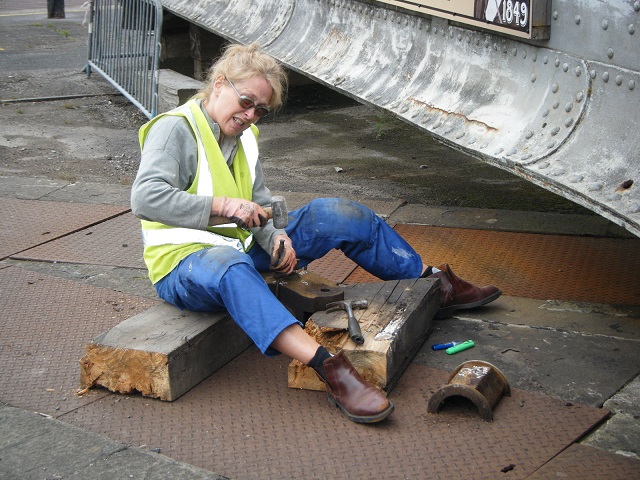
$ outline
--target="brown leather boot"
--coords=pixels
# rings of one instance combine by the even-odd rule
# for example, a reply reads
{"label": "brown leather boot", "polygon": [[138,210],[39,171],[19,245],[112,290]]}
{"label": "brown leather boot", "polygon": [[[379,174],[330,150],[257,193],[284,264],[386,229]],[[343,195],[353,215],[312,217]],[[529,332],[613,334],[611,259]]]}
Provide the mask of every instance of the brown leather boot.
{"label": "brown leather boot", "polygon": [[341,352],[323,362],[324,371],[326,376],[326,380],[319,375],[326,385],[327,395],[330,406],[338,406],[350,421],[361,423],[373,423],[382,421],[394,411],[394,404],[377,388],[364,381],[343,352]]}
{"label": "brown leather boot", "polygon": [[437,267],[441,271],[428,276],[427,278],[438,278],[441,280],[440,291],[440,309],[436,315],[436,318],[448,318],[457,310],[474,308],[491,302],[498,298],[502,292],[494,285],[479,287],[461,279],[454,274],[448,264]]}

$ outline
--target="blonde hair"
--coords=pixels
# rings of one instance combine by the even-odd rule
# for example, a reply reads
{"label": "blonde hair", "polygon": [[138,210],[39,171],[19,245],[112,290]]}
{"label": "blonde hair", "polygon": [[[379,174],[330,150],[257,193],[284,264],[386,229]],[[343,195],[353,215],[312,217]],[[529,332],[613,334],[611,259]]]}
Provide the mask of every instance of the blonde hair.
{"label": "blonde hair", "polygon": [[204,88],[197,94],[195,98],[208,98],[213,90],[216,79],[221,75],[233,82],[240,81],[255,77],[262,77],[268,82],[273,91],[269,105],[275,111],[283,104],[288,85],[288,78],[285,70],[274,58],[264,52],[258,43],[254,43],[248,45],[232,44],[225,48],[222,56],[216,60],[209,70]]}

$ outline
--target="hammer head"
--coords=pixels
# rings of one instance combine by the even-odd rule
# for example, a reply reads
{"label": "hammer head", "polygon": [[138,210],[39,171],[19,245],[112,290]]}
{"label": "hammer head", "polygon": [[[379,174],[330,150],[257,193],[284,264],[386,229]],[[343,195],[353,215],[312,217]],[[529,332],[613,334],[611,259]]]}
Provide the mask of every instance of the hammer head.
{"label": "hammer head", "polygon": [[272,211],[273,224],[275,228],[282,229],[288,226],[288,212],[285,200],[283,196],[273,196],[271,201]]}
{"label": "hammer head", "polygon": [[341,309],[347,311],[350,309],[364,309],[368,308],[368,302],[365,298],[361,300],[344,300],[328,303],[326,306],[328,311],[333,311]]}

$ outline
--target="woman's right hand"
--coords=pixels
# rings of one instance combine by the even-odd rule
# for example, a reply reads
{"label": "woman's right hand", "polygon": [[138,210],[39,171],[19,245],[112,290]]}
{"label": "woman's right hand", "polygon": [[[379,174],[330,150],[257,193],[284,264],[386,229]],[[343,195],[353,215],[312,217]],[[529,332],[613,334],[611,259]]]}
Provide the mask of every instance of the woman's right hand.
{"label": "woman's right hand", "polygon": [[221,197],[214,197],[212,202],[211,213],[212,217],[218,216],[227,218],[238,225],[241,228],[245,229],[259,226],[263,227],[267,224],[268,217],[267,213],[261,206],[254,202],[248,200],[237,198],[231,198],[225,196]]}

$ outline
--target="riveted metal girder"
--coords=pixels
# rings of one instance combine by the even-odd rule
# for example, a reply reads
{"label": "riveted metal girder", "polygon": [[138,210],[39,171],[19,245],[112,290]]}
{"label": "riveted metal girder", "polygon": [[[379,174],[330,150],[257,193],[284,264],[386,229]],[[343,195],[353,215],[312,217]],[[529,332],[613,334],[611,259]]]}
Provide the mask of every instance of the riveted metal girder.
{"label": "riveted metal girder", "polygon": [[640,196],[637,185],[640,178],[640,137],[637,133],[640,98],[640,36],[635,30],[640,18],[640,1],[616,2],[609,0],[594,2],[552,1],[550,40],[528,41],[465,27],[443,19],[395,8],[380,2],[333,0],[232,0],[225,2],[181,0],[162,0],[164,8],[205,29],[239,43],[259,42],[268,52],[294,70],[368,104],[380,107],[424,131],[493,165],[512,172],[580,204],[640,236]]}

